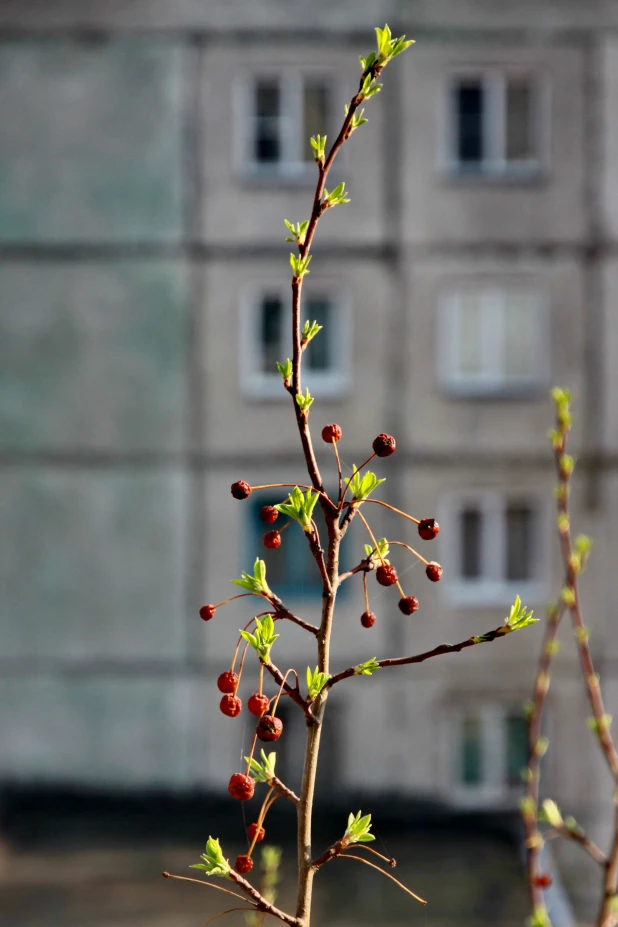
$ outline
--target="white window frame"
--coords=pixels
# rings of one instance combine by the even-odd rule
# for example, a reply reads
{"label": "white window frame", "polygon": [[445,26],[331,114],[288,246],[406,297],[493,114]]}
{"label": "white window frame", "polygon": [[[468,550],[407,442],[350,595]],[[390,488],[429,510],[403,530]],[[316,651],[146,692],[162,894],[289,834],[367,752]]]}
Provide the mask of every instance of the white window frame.
{"label": "white window frame", "polygon": [[[331,118],[338,105],[338,87],[332,73],[326,69],[279,67],[262,68],[241,76],[236,85],[236,120],[237,128],[236,169],[242,176],[259,180],[315,181],[316,171],[315,163],[303,160],[304,140],[303,136],[304,88],[306,80],[322,80],[328,87]],[[269,164],[255,161],[253,155],[253,127],[256,117],[254,110],[254,91],[257,81],[268,79],[278,81],[280,90],[282,131],[281,136],[281,160]],[[331,136],[333,129],[329,125],[327,135]]]}
{"label": "white window frame", "polygon": [[[447,794],[457,805],[465,807],[517,807],[522,791],[522,784],[509,784],[507,780],[507,751],[506,722],[508,717],[520,714],[523,698],[518,702],[501,702],[484,698],[465,699],[461,698],[449,706],[445,721],[447,748],[448,777]],[[481,723],[481,781],[477,784],[466,784],[463,779],[461,764],[463,757],[463,722],[470,713],[477,714]]]}
{"label": "white window frame", "polygon": [[[437,338],[438,360],[437,369],[440,386],[451,395],[464,397],[538,395],[548,389],[550,377],[550,315],[549,296],[546,287],[535,281],[495,280],[466,278],[451,281],[441,289],[438,301],[438,325]],[[538,337],[535,341],[536,354],[533,374],[520,376],[508,376],[504,373],[506,345],[504,337],[504,298],[509,291],[530,293],[538,299]],[[480,373],[462,376],[458,371],[461,314],[457,306],[460,296],[472,290],[478,292],[482,310],[482,356],[487,368]]]}
{"label": "white window frame", "polygon": [[[446,91],[444,156],[442,167],[454,178],[469,180],[510,180],[523,182],[537,179],[549,170],[550,154],[550,131],[551,97],[549,78],[535,69],[525,69],[506,66],[455,69],[449,74]],[[478,79],[483,87],[485,105],[482,129],[485,157],[478,165],[469,167],[457,157],[458,137],[457,133],[458,117],[454,91],[458,84],[467,79]],[[509,161],[506,157],[506,98],[507,81],[511,76],[529,80],[532,93],[533,129],[537,152],[537,156],[521,161]]]}
{"label": "white window frame", "polygon": [[[440,591],[450,606],[463,608],[476,606],[505,607],[511,605],[517,595],[528,605],[544,600],[547,583],[547,554],[540,540],[547,535],[550,527],[547,504],[534,493],[521,491],[472,490],[448,496],[440,506],[440,518],[446,529],[440,533],[442,558],[445,574],[440,586]],[[506,551],[506,511],[509,504],[519,502],[529,505],[535,513],[536,526],[533,532],[531,558],[534,574],[530,580],[507,580],[503,575]],[[468,506],[477,508],[481,513],[483,524],[481,543],[481,574],[479,578],[467,579],[458,574],[461,561],[461,544],[460,515]]]}
{"label": "white window frame", "polygon": [[[283,387],[281,376],[276,368],[270,373],[265,373],[261,368],[259,314],[264,296],[271,294],[280,296],[284,307],[289,306],[287,331],[283,333],[280,362],[292,357],[292,341],[291,294],[289,281],[272,283],[253,283],[247,286],[241,297],[239,358],[242,393],[249,398],[262,398],[285,401],[289,396]],[[310,371],[305,365],[302,378],[303,388],[308,387],[314,398],[339,399],[348,393],[351,383],[351,308],[349,299],[344,289],[327,279],[321,279],[313,284],[313,294],[325,294],[331,302],[333,310],[333,324],[328,335],[331,345],[331,356],[336,359],[332,370],[320,372]],[[306,302],[301,307],[301,327],[307,318]],[[325,331],[320,331],[316,338],[327,336]]]}

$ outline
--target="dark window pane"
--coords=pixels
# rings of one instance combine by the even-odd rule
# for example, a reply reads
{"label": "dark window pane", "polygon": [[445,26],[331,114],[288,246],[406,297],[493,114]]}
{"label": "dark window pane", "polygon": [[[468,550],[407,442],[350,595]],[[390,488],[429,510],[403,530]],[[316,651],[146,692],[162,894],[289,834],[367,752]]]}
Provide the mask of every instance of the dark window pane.
{"label": "dark window pane", "polygon": [[524,504],[514,503],[508,505],[506,516],[506,580],[528,580],[532,578],[532,545],[533,513],[530,508]]}
{"label": "dark window pane", "polygon": [[305,161],[314,161],[314,154],[310,142],[311,135],[328,135],[329,107],[329,90],[326,82],[312,80],[305,83],[303,101],[304,106],[303,133],[303,152]]}
{"label": "dark window pane", "polygon": [[280,89],[277,81],[259,81],[255,86],[254,159],[259,163],[271,163],[278,162],[281,158],[280,127]]}
{"label": "dark window pane", "polygon": [[506,748],[507,752],[506,763],[506,771],[507,783],[514,786],[521,784],[521,771],[528,763],[527,723],[525,719],[519,715],[513,715],[506,718]]}
{"label": "dark window pane", "polygon": [[462,578],[473,579],[481,577],[482,522],[482,516],[479,510],[475,508],[467,508],[460,513],[460,542],[461,556],[460,571]]}
{"label": "dark window pane", "polygon": [[533,99],[532,88],[528,79],[512,78],[508,80],[506,92],[506,161],[525,161],[534,157],[533,107]]}
{"label": "dark window pane", "polygon": [[323,328],[310,343],[306,351],[306,362],[308,370],[319,371],[326,371],[332,366],[331,349],[331,342],[332,332],[328,330],[332,327],[332,314],[333,310],[331,302],[325,297],[313,297],[306,302],[306,316],[310,322],[316,321]]}
{"label": "dark window pane", "polygon": [[262,373],[273,374],[277,371],[276,363],[282,359],[281,352],[283,317],[283,306],[281,298],[276,295],[266,295],[263,300],[261,306],[260,329],[260,349]]}
{"label": "dark window pane", "polygon": [[461,748],[461,781],[467,785],[479,785],[482,780],[482,725],[479,717],[475,715],[468,715],[463,720],[462,725]]}
{"label": "dark window pane", "polygon": [[484,154],[483,147],[484,94],[481,81],[466,81],[458,84],[454,91],[455,99],[456,129],[456,156],[459,162],[471,166],[478,165],[483,159]]}

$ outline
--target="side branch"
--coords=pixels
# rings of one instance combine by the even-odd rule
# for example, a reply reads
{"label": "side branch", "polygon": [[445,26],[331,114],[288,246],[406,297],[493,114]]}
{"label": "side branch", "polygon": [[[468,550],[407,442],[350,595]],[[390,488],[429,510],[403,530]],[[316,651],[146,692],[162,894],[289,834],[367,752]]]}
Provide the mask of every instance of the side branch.
{"label": "side branch", "polygon": [[289,611],[283,603],[280,598],[273,593],[268,600],[275,610],[275,617],[289,620],[313,634],[317,636],[319,630],[317,626],[300,618]]}
{"label": "side branch", "polygon": [[298,706],[303,712],[309,726],[315,726],[319,725],[319,721],[313,713],[310,707],[302,697],[297,683],[296,687],[291,686],[285,679],[282,673],[272,662],[267,662],[261,661],[263,666],[277,683]]}
{"label": "side branch", "polygon": [[[512,633],[512,629],[504,625],[496,629],[480,636],[472,637],[455,645],[447,644],[440,645],[432,650],[423,653],[408,657],[384,659],[375,663],[375,669],[421,663],[431,658],[445,654],[456,653],[481,643],[488,643]],[[331,677],[324,686],[325,689],[330,688],[339,682],[352,676],[358,675],[358,666],[353,666]]]}
{"label": "side branch", "polygon": [[286,798],[296,806],[299,804],[299,797],[277,777],[273,777],[268,784],[283,797]]}
{"label": "side branch", "polygon": [[257,909],[274,917],[294,927],[300,927],[300,921],[295,917],[281,910],[272,904],[244,878],[233,870],[230,869],[229,878],[237,884],[239,888],[253,900]]}

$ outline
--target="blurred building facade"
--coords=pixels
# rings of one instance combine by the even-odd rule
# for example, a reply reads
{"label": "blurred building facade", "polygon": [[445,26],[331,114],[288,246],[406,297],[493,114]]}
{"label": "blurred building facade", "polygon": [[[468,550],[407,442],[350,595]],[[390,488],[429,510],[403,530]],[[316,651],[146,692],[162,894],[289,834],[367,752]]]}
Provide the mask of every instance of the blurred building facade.
{"label": "blurred building facade", "polygon": [[[220,716],[215,682],[251,609],[231,604],[206,626],[198,618],[199,605],[229,596],[230,581],[262,554],[255,496],[239,504],[229,494],[229,483],[303,482],[303,465],[289,402],[273,366],[285,358],[289,276],[283,221],[307,216],[316,174],[307,149],[308,133],[334,130],[357,83],[359,53],[370,51],[377,22],[416,38],[417,45],[387,70],[383,94],[366,107],[369,121],[346,146],[334,176],[346,182],[352,201],[321,220],[306,290],[306,315],[325,324],[309,361],[314,435],[331,420],[342,425],[341,455],[347,467],[364,460],[378,431],[396,434],[398,453],[378,468],[386,500],[419,516],[437,515],[442,533],[427,549],[446,567],[444,581],[431,589],[421,569],[394,555],[406,591],[422,601],[418,614],[404,619],[393,596],[370,579],[370,601],[379,619],[371,632],[361,629],[362,589],[353,579],[343,588],[332,659],[338,669],[371,657],[418,652],[496,627],[516,594],[540,613],[561,582],[553,520],[549,385],[564,384],[575,393],[575,444],[581,459],[573,505],[579,528],[592,534],[597,546],[583,585],[593,644],[609,708],[618,704],[618,634],[612,631],[613,562],[618,546],[618,417],[612,399],[616,391],[618,191],[613,169],[618,153],[618,11],[612,2],[515,2],[441,0],[340,2],[161,0],[90,3],[0,3],[0,449],[3,538],[0,679],[0,778],[5,782],[56,783],[113,789],[223,790],[250,738],[250,722]],[[523,753],[521,706],[531,689],[541,632],[529,631],[493,645],[340,686],[332,696],[321,791],[395,792],[467,808],[516,808]],[[601,833],[608,784],[593,749],[576,656],[566,634],[550,697],[546,791]],[[312,620],[319,610],[319,584],[290,530],[268,563],[290,608]],[[286,627],[276,647],[279,666],[314,661],[300,629]],[[289,714],[289,735],[280,747],[283,770],[294,781],[301,759],[302,733]],[[374,531],[415,544],[414,531],[375,507]],[[365,539],[355,524],[348,563],[357,562]],[[320,444],[319,462],[335,483],[334,463]]]}

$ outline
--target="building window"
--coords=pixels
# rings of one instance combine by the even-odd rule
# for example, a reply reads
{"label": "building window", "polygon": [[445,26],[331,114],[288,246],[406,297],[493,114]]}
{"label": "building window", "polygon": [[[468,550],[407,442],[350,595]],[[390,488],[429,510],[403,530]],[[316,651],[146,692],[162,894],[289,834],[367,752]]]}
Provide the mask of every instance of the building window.
{"label": "building window", "polygon": [[506,605],[519,595],[530,600],[540,596],[543,577],[543,570],[539,539],[543,533],[541,512],[535,501],[527,498],[513,497],[496,492],[486,491],[452,501],[442,518],[449,526],[449,531],[445,531],[443,544],[447,546],[444,555],[445,566],[444,589],[455,605],[487,604]]}
{"label": "building window", "polygon": [[[250,529],[247,533],[247,548],[243,553],[243,563],[253,562],[256,556],[265,561],[268,582],[274,592],[284,600],[301,597],[322,597],[322,578],[301,527],[291,523],[282,535],[282,544],[278,549],[272,550],[265,547],[263,543],[263,537],[266,532],[275,529],[281,530],[288,520],[282,515],[274,525],[265,525],[259,517],[260,509],[266,505],[273,505],[285,500],[285,490],[275,497],[260,492],[255,500],[252,498],[249,505]],[[326,544],[326,528],[319,504],[314,509],[313,518],[317,525],[322,544]],[[349,558],[341,550],[340,571],[346,571]],[[347,584],[343,584],[337,595],[347,595]]]}
{"label": "building window", "polygon": [[528,758],[527,733],[527,723],[519,707],[495,704],[473,703],[463,708],[458,708],[449,712],[451,755],[451,784],[456,800],[466,803],[489,802],[502,803],[516,800],[521,791],[521,772],[526,767]]}
{"label": "building window", "polygon": [[468,176],[526,178],[539,172],[545,160],[544,129],[548,123],[545,101],[547,95],[537,75],[496,71],[486,71],[482,73],[460,75],[451,80],[449,125],[450,129],[449,159],[451,171]]}
{"label": "building window", "polygon": [[449,287],[442,295],[440,304],[438,340],[438,367],[441,384],[452,394],[463,396],[538,394],[546,388],[548,381],[548,311],[544,295],[539,288],[531,285],[466,282]]}
{"label": "building window", "polygon": [[[292,356],[291,299],[289,286],[254,290],[246,296],[241,323],[241,372],[243,389],[248,396],[285,399],[277,364]],[[346,302],[340,294],[334,295],[331,290],[316,290],[304,299],[302,309],[304,319],[317,322],[323,328],[308,345],[303,358],[303,385],[309,387],[311,393],[318,397],[339,397],[347,391],[349,376],[349,340]]]}
{"label": "building window", "polygon": [[250,79],[245,88],[241,124],[244,135],[243,166],[256,176],[301,177],[309,172],[313,177],[315,166],[310,140],[312,135],[332,135],[333,96],[332,81],[326,77],[287,70]]}

